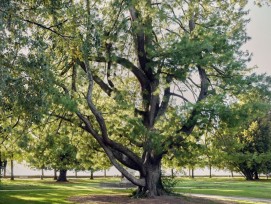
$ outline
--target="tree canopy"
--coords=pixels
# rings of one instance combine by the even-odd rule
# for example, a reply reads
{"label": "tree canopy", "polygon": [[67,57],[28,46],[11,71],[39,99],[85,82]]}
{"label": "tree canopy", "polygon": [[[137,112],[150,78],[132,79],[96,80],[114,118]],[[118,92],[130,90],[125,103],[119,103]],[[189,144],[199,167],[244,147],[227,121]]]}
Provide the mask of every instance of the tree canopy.
{"label": "tree canopy", "polygon": [[[112,163],[126,178],[139,187],[138,193],[150,196],[162,195],[164,191],[161,179],[161,158],[186,146],[188,137],[192,135],[198,140],[204,124],[216,121],[219,112],[228,108],[230,103],[236,99],[235,94],[246,91],[257,76],[245,77],[249,70],[245,64],[250,58],[249,51],[242,51],[241,47],[249,38],[246,33],[246,25],[249,21],[247,16],[248,12],[244,8],[248,1],[179,0],[157,1],[152,0],[130,1],[125,0],[99,1],[79,0],[11,1],[1,2],[0,12],[1,18],[1,38],[2,44],[0,48],[1,59],[1,104],[17,104],[29,117],[32,122],[40,122],[44,114],[60,118],[81,128],[97,141]],[[123,166],[139,171],[140,178],[135,178]],[[254,82],[255,88],[261,88],[261,84]],[[266,92],[270,91],[267,87]]]}

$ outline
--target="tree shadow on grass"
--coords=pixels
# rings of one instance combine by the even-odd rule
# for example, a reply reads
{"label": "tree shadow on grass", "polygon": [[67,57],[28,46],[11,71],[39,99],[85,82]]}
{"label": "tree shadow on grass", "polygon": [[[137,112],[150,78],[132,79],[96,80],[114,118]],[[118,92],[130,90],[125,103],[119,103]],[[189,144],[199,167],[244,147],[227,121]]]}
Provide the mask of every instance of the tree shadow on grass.
{"label": "tree shadow on grass", "polygon": [[64,195],[62,194],[53,193],[52,191],[48,192],[29,192],[24,191],[20,192],[0,192],[0,204],[47,204],[57,203],[60,204],[65,204],[70,203],[70,202],[66,200]]}

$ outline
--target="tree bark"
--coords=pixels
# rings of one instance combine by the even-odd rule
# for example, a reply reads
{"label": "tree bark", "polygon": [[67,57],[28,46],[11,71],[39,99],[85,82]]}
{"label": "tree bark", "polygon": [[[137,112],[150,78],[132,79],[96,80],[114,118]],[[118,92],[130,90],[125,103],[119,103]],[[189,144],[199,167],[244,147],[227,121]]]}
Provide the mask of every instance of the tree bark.
{"label": "tree bark", "polygon": [[209,178],[212,178],[212,165],[209,165]]}
{"label": "tree bark", "polygon": [[12,158],[11,160],[11,176],[10,180],[14,180],[14,162]]}
{"label": "tree bark", "polygon": [[44,178],[44,169],[42,167],[41,172],[41,180],[45,179]]}
{"label": "tree bark", "polygon": [[57,180],[59,182],[67,182],[68,181],[67,178],[67,170],[63,169],[61,169],[59,175],[59,176]]}
{"label": "tree bark", "polygon": [[255,171],[254,174],[254,178],[255,180],[259,180],[259,175],[257,171]]}
{"label": "tree bark", "polygon": [[147,161],[144,165],[144,170],[145,174],[143,177],[141,174],[141,178],[144,178],[145,180],[146,185],[143,187],[138,187],[137,196],[146,196],[150,198],[151,198],[165,194],[166,192],[162,183],[161,172],[161,160],[155,161]]}
{"label": "tree bark", "polygon": [[93,180],[94,178],[93,174],[94,172],[92,168],[90,171],[90,179]]}
{"label": "tree bark", "polygon": [[3,177],[6,178],[6,165],[3,170]]}
{"label": "tree bark", "polygon": [[106,176],[106,169],[104,169],[104,176],[106,179],[107,174]]}
{"label": "tree bark", "polygon": [[57,180],[57,171],[58,170],[54,169],[54,178],[52,179]]}

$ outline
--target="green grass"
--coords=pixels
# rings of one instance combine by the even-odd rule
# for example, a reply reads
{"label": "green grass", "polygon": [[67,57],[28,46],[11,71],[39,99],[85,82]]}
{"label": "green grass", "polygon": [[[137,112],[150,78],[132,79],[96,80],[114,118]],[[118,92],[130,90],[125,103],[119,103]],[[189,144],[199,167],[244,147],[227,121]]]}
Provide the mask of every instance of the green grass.
{"label": "green grass", "polygon": [[33,203],[42,204],[51,204],[55,203],[60,204],[64,204],[73,203],[68,201],[68,198],[72,196],[84,195],[97,194],[126,194],[130,193],[130,190],[115,190],[105,189],[99,188],[99,182],[119,182],[120,179],[97,179],[93,180],[85,179],[70,179],[68,183],[62,183],[56,182],[51,179],[40,180],[36,179],[17,179],[13,181],[2,179],[0,186],[0,204],[35,204]]}
{"label": "green grass", "polygon": [[175,190],[180,193],[201,194],[215,195],[228,196],[234,196],[243,197],[258,198],[271,199],[271,180],[265,180],[267,179],[256,181],[247,181],[242,178],[198,178],[192,179],[184,178],[180,178]]}
{"label": "green grass", "polygon": [[[0,204],[35,204],[33,203],[42,204],[69,204],[68,198],[72,196],[99,194],[124,194],[128,195],[132,190],[104,189],[99,187],[100,182],[119,182],[120,178],[108,178],[106,179],[102,178],[93,180],[87,179],[70,179],[68,183],[60,183],[56,182],[51,179],[39,180],[41,179],[16,179],[14,182],[7,179],[2,179],[0,185]],[[241,178],[198,178],[192,179],[184,178],[180,178],[178,184],[175,189],[177,193],[200,194],[247,197],[271,199],[271,180],[253,181],[246,181]]]}

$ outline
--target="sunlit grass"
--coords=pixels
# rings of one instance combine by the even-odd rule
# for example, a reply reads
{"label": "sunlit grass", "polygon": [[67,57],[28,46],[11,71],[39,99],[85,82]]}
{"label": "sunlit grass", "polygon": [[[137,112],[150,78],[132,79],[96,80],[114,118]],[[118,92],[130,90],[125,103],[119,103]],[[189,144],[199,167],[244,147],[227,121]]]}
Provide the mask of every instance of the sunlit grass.
{"label": "sunlit grass", "polygon": [[[85,179],[70,179],[70,181],[66,183],[62,183],[56,182],[51,179],[40,180],[38,179],[16,179],[14,182],[7,179],[2,179],[0,186],[0,204],[35,204],[33,203],[44,204],[54,203],[61,204],[67,204],[71,203],[68,199],[69,197],[87,195],[123,194],[128,195],[132,191],[129,189],[104,189],[100,187],[100,182],[120,182],[120,178],[101,178],[93,180]],[[212,195],[231,196],[260,198],[271,199],[271,180],[255,181],[246,181],[240,178],[234,179],[236,178],[195,178],[197,179],[180,178],[178,184],[175,189],[175,192],[189,194],[205,194]],[[256,202],[242,201],[238,201],[238,203],[242,203],[251,204]]]}
{"label": "sunlit grass", "polygon": [[234,196],[260,198],[271,199],[271,180],[250,181],[246,181],[242,178],[198,178],[192,179],[184,178],[180,178],[176,190],[177,192],[195,194],[206,194],[215,195],[230,196]]}
{"label": "sunlit grass", "polygon": [[55,182],[51,179],[40,180],[36,179],[16,179],[15,181],[11,181],[7,179],[2,179],[0,187],[0,204],[21,204],[28,203],[32,204],[34,203],[47,204],[52,203],[64,204],[72,203],[68,199],[69,197],[74,196],[96,194],[94,195],[101,194],[99,195],[110,194],[127,194],[131,191],[124,189],[122,190],[118,189],[114,190],[110,189],[103,189],[98,187],[101,182],[118,182],[121,180],[118,178],[110,178],[106,179],[102,179],[91,180],[89,179],[70,179],[70,182],[64,183]]}

